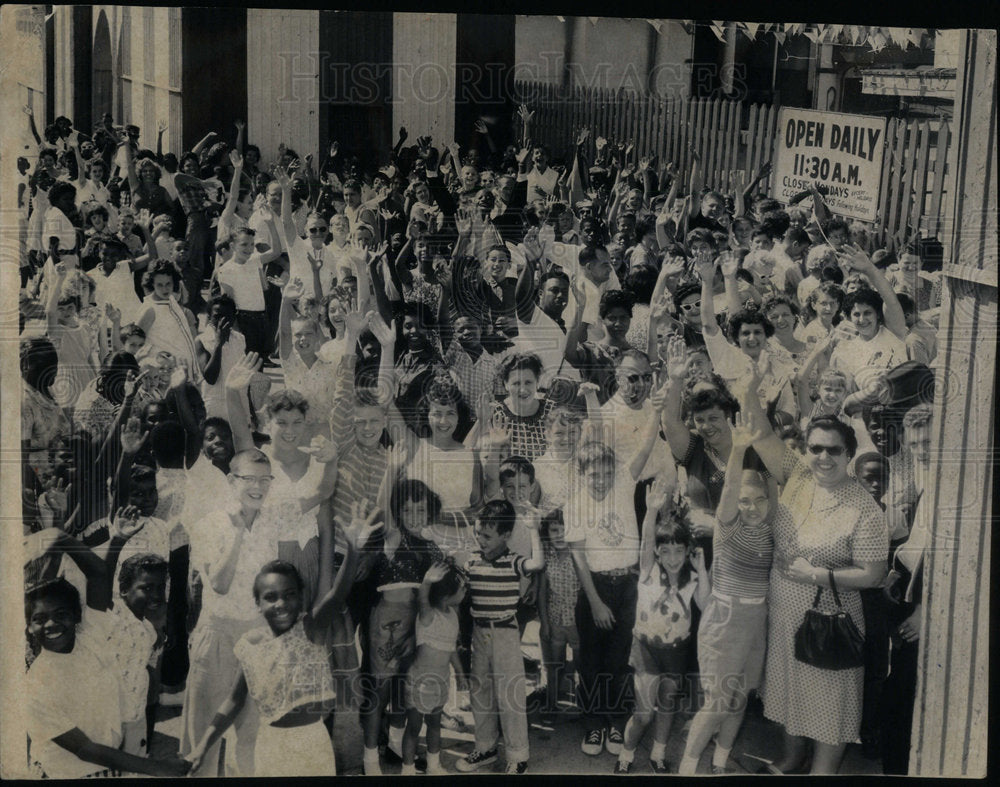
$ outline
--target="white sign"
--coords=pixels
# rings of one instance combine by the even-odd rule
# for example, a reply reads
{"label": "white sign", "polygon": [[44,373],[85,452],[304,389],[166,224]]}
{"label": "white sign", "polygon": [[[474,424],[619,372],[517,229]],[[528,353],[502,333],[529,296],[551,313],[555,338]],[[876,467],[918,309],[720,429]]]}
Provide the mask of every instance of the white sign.
{"label": "white sign", "polygon": [[785,203],[793,196],[807,189],[817,182],[828,189],[825,199],[833,212],[842,216],[875,222],[879,196],[887,120],[883,118],[782,107],[778,117],[775,163],[772,179],[774,198]]}

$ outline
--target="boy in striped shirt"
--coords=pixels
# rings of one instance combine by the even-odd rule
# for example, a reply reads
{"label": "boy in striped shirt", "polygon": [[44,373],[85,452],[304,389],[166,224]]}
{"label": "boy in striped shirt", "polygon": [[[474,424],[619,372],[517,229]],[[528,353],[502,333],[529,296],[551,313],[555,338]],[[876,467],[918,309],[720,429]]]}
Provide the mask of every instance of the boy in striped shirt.
{"label": "boy in striped shirt", "polygon": [[508,774],[521,774],[526,771],[528,756],[528,733],[525,701],[525,680],[520,649],[520,635],[515,615],[520,594],[520,578],[544,568],[544,558],[539,535],[540,512],[533,508],[524,519],[531,541],[531,556],[527,558],[510,552],[507,543],[513,530],[516,516],[513,506],[507,500],[493,500],[485,505],[475,524],[475,533],[480,549],[467,563],[474,628],[473,632],[470,694],[475,724],[475,747],[472,753],[457,762],[455,767],[461,772],[472,772],[497,760],[498,720],[502,725]]}

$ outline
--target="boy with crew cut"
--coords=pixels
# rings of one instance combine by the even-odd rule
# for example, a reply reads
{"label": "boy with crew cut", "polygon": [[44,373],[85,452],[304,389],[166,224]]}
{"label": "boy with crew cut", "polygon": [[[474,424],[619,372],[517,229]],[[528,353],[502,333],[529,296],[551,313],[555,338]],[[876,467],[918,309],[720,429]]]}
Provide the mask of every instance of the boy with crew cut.
{"label": "boy with crew cut", "polygon": [[475,524],[475,532],[480,550],[464,565],[469,577],[472,615],[474,623],[470,683],[470,695],[475,723],[475,748],[468,756],[455,762],[458,772],[472,772],[497,760],[498,722],[502,725],[507,774],[518,775],[527,771],[528,741],[524,686],[525,682],[516,613],[520,590],[520,578],[543,569],[544,561],[538,530],[541,514],[533,509],[526,523],[531,541],[531,558],[526,558],[509,552],[508,543],[516,518],[514,507],[506,499],[487,502]]}

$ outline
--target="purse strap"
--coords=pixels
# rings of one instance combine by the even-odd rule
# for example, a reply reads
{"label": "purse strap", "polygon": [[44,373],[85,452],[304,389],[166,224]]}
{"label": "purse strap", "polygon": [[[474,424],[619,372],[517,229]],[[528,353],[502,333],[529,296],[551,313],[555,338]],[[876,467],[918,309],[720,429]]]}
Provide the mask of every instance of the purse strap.
{"label": "purse strap", "polygon": [[[832,568],[828,570],[828,577],[830,585],[830,589],[833,594],[835,602],[839,609],[843,609],[842,603],[837,589]],[[814,599],[813,608],[817,608],[819,604],[823,589],[822,586],[817,586],[816,594]]]}

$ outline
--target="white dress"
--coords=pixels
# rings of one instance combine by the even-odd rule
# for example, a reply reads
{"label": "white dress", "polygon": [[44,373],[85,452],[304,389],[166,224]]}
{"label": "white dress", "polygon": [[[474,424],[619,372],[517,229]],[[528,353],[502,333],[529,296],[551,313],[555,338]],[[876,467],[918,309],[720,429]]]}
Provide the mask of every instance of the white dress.
{"label": "white dress", "polygon": [[295,708],[310,703],[321,703],[332,710],[336,698],[328,652],[324,647],[308,640],[301,618],[290,630],[276,637],[267,625],[245,634],[236,644],[234,651],[246,677],[249,693],[259,710],[261,722],[257,735],[255,751],[255,776],[331,776],[336,774],[334,751],[329,734],[321,719],[306,725],[291,727],[277,727],[272,724]]}
{"label": "white dress", "polygon": [[83,613],[83,621],[78,627],[73,651],[63,654],[43,650],[28,669],[23,692],[26,728],[31,742],[31,758],[40,765],[47,777],[55,779],[77,779],[102,771],[101,766],[82,760],[52,740],[74,729],[79,729],[94,743],[117,748],[122,740],[122,688],[113,651],[108,648],[106,634],[109,627],[105,614],[86,609]]}

